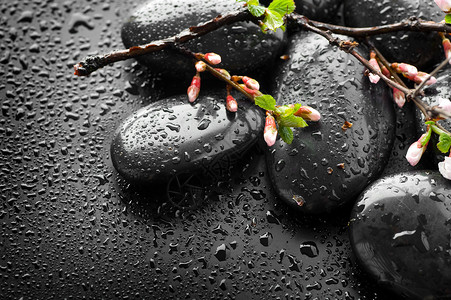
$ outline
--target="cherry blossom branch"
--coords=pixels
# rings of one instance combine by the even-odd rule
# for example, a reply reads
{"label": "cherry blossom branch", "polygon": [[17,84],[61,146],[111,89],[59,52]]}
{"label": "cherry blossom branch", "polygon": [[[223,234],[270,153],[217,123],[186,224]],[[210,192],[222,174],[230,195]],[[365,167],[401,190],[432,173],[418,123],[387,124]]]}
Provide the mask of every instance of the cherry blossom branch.
{"label": "cherry blossom branch", "polygon": [[451,33],[451,25],[449,24],[426,21],[416,17],[410,17],[400,22],[380,26],[368,27],[354,28],[330,24],[320,22],[316,21],[310,21],[312,25],[320,29],[330,31],[336,34],[340,34],[349,36],[354,37],[363,37],[401,31],[437,32]]}

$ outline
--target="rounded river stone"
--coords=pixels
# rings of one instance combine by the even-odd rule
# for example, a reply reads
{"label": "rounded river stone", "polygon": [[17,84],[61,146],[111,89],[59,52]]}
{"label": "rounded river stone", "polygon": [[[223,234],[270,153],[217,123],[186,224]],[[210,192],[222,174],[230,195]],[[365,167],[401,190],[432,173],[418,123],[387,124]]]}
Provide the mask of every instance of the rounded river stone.
{"label": "rounded river stone", "polygon": [[[219,1],[209,0],[202,1],[194,0],[150,0],[133,12],[122,28],[122,39],[125,46],[130,47],[148,43],[155,40],[160,40],[175,35],[188,28],[210,20],[222,14],[242,8],[243,4],[232,0]],[[222,63],[218,66],[227,70],[233,74],[243,75],[267,66],[271,64],[284,45],[284,33],[280,30],[275,33],[264,34],[256,24],[248,22],[238,22],[221,28],[196,39],[186,42],[182,46],[192,51],[204,53],[214,52],[222,56]],[[195,74],[194,64],[191,59],[173,49],[165,49],[165,50],[139,57],[139,61],[156,71],[168,76],[180,78],[191,77]]]}
{"label": "rounded river stone", "polygon": [[185,173],[201,173],[218,178],[228,175],[229,170],[237,160],[241,158],[263,133],[264,121],[263,114],[261,110],[244,98],[237,98],[240,107],[236,113],[226,112],[224,97],[220,92],[207,92],[199,97],[193,105],[189,103],[186,95],[174,96],[151,104],[139,110],[125,120],[118,129],[111,146],[111,154],[114,167],[127,180],[134,183],[149,183],[153,181],[168,180],[171,176]]}
{"label": "rounded river stone", "polygon": [[[277,69],[276,84],[273,92],[278,104],[302,103],[316,108],[322,115],[320,122],[310,122],[309,127],[300,129],[294,129],[294,142],[289,145],[280,140],[266,151],[268,169],[275,190],[281,199],[303,212],[310,213],[318,213],[331,212],[339,206],[354,199],[371,182],[376,179],[383,169],[389,157],[394,138],[395,117],[392,102],[386,85],[382,82],[374,86],[364,74],[365,68],[353,57],[330,46],[326,39],[312,33],[301,32],[292,37],[287,53],[291,58]],[[352,123],[352,127],[345,130],[341,128],[347,122]]]}
{"label": "rounded river stone", "polygon": [[[366,1],[356,0],[344,0],[344,10],[345,22],[347,26],[358,27],[368,27],[396,23],[413,16],[426,20],[430,20],[438,22],[444,19],[444,14],[433,1],[427,0],[400,0],[382,1],[370,0]],[[426,33],[401,31],[401,32],[379,35],[374,38],[375,44],[389,61],[394,62],[403,62],[415,65],[428,71],[433,64],[442,60],[444,56],[440,38],[437,33]]]}
{"label": "rounded river stone", "polygon": [[451,181],[444,179],[438,172],[426,171],[416,171],[396,174],[376,181],[361,195],[353,210],[350,228],[351,245],[360,264],[381,285],[408,299],[451,299]]}

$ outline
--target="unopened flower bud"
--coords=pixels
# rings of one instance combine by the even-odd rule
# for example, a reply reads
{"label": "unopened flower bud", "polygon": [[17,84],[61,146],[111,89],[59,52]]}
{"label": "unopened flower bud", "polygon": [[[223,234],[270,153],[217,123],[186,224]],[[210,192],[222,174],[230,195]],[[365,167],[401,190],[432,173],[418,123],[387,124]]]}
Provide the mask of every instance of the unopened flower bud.
{"label": "unopened flower bud", "polygon": [[206,70],[206,66],[205,62],[201,61],[198,61],[195,65],[195,67],[198,73],[199,72],[204,72]]}
{"label": "unopened flower bud", "polygon": [[438,167],[439,171],[443,177],[449,180],[451,180],[451,157],[447,156],[446,156],[444,161],[438,163]]}
{"label": "unopened flower bud", "polygon": [[199,94],[200,90],[200,86],[201,80],[199,73],[195,73],[197,74],[193,77],[191,84],[188,88],[187,92],[189,100],[190,103],[194,102],[197,98]]}
{"label": "unopened flower bud", "polygon": [[[370,58],[369,62],[377,71],[381,72],[380,66],[379,65],[376,59],[376,53],[373,51],[372,50],[370,54]],[[376,74],[374,74],[370,72],[369,74],[369,78],[370,82],[375,84],[379,82],[380,78],[381,77]]]}
{"label": "unopened flower bud", "polygon": [[446,13],[451,13],[451,0],[434,0],[435,2],[442,11]]}
{"label": "unopened flower bud", "polygon": [[426,142],[423,146],[423,139],[426,138],[427,134],[427,133],[421,136],[419,140],[413,143],[409,148],[406,154],[406,158],[410,164],[412,166],[413,166],[417,165],[426,149],[427,145],[427,143]]}
{"label": "unopened flower bud", "polygon": [[[408,78],[408,79],[413,81],[418,84],[419,84],[429,76],[429,74],[424,72],[418,71],[417,75],[412,77],[405,76]],[[437,79],[433,76],[432,76],[427,80],[426,85],[431,85],[437,82]]]}
{"label": "unopened flower bud", "polygon": [[[445,55],[448,60],[451,58],[451,43],[449,39],[448,38],[444,38],[442,42],[444,49]],[[451,64],[451,61],[448,62]]]}
{"label": "unopened flower bud", "polygon": [[394,63],[393,62],[392,67],[397,73],[401,73],[406,77],[415,77],[418,73],[418,71],[416,67],[409,64],[403,63]]}
{"label": "unopened flower bud", "polygon": [[441,97],[440,99],[439,97],[439,107],[448,112],[451,113],[451,101],[448,99],[446,99]]}
{"label": "unopened flower bud", "polygon": [[405,94],[400,90],[396,88],[393,88],[393,98],[395,102],[398,106],[398,107],[402,108],[404,105],[406,101]]}
{"label": "unopened flower bud", "polygon": [[263,95],[260,91],[248,88],[245,84],[239,84],[240,87],[248,93],[254,97],[257,97]]}
{"label": "unopened flower bud", "polygon": [[231,79],[231,75],[230,74],[227,70],[218,68],[215,68],[215,70],[219,72],[228,79]]}
{"label": "unopened flower bud", "polygon": [[256,80],[246,76],[243,76],[242,79],[243,83],[249,88],[254,90],[258,90],[260,89],[260,85],[259,84]]}
{"label": "unopened flower bud", "polygon": [[273,116],[272,115],[267,113],[266,118],[264,130],[264,139],[268,146],[270,147],[274,145],[277,137],[277,131],[276,122]]}
{"label": "unopened flower bud", "polygon": [[231,112],[236,112],[238,108],[238,105],[236,99],[230,95],[228,95],[226,99],[226,109]]}
{"label": "unopened flower bud", "polygon": [[311,107],[307,106],[301,106],[298,111],[292,114],[299,117],[301,117],[305,120],[310,121],[319,121],[321,117],[320,113],[315,109]]}
{"label": "unopened flower bud", "polygon": [[210,63],[214,65],[221,63],[221,56],[215,53],[207,53],[204,55],[204,59],[208,61]]}

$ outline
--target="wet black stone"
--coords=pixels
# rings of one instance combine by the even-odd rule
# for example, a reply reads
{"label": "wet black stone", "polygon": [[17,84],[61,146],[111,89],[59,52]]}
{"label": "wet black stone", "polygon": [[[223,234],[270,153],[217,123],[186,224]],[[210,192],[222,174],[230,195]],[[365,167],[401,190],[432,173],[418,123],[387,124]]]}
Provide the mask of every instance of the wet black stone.
{"label": "wet black stone", "polygon": [[383,286],[409,299],[451,299],[451,223],[451,182],[443,178],[438,172],[426,171],[416,171],[397,174],[383,178],[373,183],[360,197],[354,208],[351,221],[350,234],[351,242],[354,252],[363,268],[376,280]]}
{"label": "wet black stone", "polygon": [[[372,0],[368,1],[352,0],[344,0],[344,12],[345,22],[347,26],[358,27],[369,27],[379,25],[384,25],[399,22],[412,16],[427,20],[439,22],[444,19],[444,14],[433,1],[425,0],[410,0],[380,1]],[[397,33],[380,35],[372,39],[375,44],[389,61],[394,62],[402,62],[409,63],[421,68],[429,68],[434,63],[444,59],[441,40],[436,33],[407,32],[402,31]]]}
{"label": "wet black stone", "polygon": [[[132,14],[122,28],[122,39],[125,46],[130,47],[145,44],[151,41],[163,39],[177,34],[183,30],[214,18],[221,14],[240,9],[243,4],[232,0],[218,2],[211,0],[204,1],[188,0],[170,0],[151,0],[140,7]],[[283,33],[279,31],[275,34],[264,34],[256,24],[245,22],[240,22],[226,26],[197,39],[187,42],[182,46],[192,51],[204,53],[211,52],[218,53],[222,58],[222,62],[219,66],[226,69],[235,74],[247,74],[259,68],[268,66],[279,52],[283,44]],[[194,76],[195,71],[192,61],[176,51],[170,49],[138,58],[138,60],[152,69],[167,76],[182,78]]]}
{"label": "wet black stone", "polygon": [[[440,98],[450,99],[451,89],[451,77],[447,71],[440,73],[441,75],[437,77],[437,83],[436,83],[425,90],[425,96],[421,99],[432,107],[438,105]],[[433,133],[427,149],[420,162],[425,163],[429,161],[428,165],[432,168],[436,169],[439,162],[442,162],[447,155],[439,151],[436,145],[439,141],[439,136]],[[424,115],[418,110],[416,112],[416,127],[418,132],[416,136],[412,136],[410,142],[412,143],[419,138],[422,134],[426,132],[426,128]],[[438,122],[440,124],[448,131],[451,127],[451,119],[446,119]]]}
{"label": "wet black stone", "polygon": [[200,172],[207,174],[211,177],[220,178],[226,176],[235,162],[240,159],[262,134],[264,122],[262,111],[243,97],[237,98],[239,109],[237,113],[230,113],[226,111],[224,97],[225,91],[215,92],[207,91],[196,100],[195,104],[190,104],[186,95],[175,96],[161,100],[139,110],[125,120],[118,129],[111,146],[111,155],[114,167],[127,180],[137,183],[147,183],[157,180],[166,180],[176,174]]}
{"label": "wet black stone", "polygon": [[[330,47],[326,40],[314,34],[301,33],[294,36],[287,52],[291,59],[281,65],[275,81],[277,85],[273,92],[278,104],[284,104],[300,102],[318,109],[323,116],[319,123],[310,122],[309,127],[301,129],[294,129],[294,142],[289,145],[280,140],[266,151],[268,169],[275,191],[283,201],[304,212],[311,213],[319,213],[330,212],[339,206],[354,199],[370,182],[376,179],[383,169],[388,159],[393,142],[395,121],[393,107],[387,88],[382,82],[376,85],[370,84],[368,78],[364,76],[364,68],[351,56]],[[343,131],[342,126],[346,120],[354,125],[350,128]]]}

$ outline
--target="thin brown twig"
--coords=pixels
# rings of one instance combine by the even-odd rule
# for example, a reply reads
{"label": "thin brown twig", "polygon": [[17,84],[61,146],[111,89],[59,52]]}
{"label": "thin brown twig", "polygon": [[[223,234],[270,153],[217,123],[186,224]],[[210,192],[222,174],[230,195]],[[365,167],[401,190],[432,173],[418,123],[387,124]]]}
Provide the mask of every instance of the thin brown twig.
{"label": "thin brown twig", "polygon": [[[416,97],[426,84],[427,81],[433,76],[434,76],[442,69],[446,66],[447,66],[450,61],[451,61],[451,57],[448,59],[446,59],[431,72],[415,89],[412,93],[412,97]],[[448,116],[451,117],[451,115]]]}

